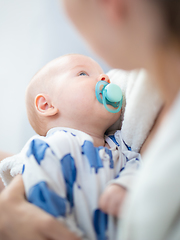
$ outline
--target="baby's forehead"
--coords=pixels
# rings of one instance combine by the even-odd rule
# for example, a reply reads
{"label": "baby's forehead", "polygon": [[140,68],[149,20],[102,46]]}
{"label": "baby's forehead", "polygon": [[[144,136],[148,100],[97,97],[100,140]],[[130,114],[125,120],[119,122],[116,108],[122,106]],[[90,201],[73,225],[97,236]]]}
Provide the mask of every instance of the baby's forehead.
{"label": "baby's forehead", "polygon": [[77,68],[82,68],[79,70],[93,70],[97,74],[101,74],[104,72],[103,71],[99,64],[91,58],[90,57],[78,54],[68,54],[55,59],[50,62],[42,68],[36,76],[35,78],[39,84],[40,88],[42,88],[42,80],[44,84],[48,85],[49,83],[51,84],[54,82],[51,80],[59,79],[60,76],[67,73],[67,74],[72,70],[76,69]]}
{"label": "baby's forehead", "polygon": [[94,61],[90,58],[86,56],[78,54],[68,54],[70,55],[61,56],[63,57],[59,58],[59,64],[65,67],[66,65],[67,67],[70,66],[68,67],[75,66],[81,64],[87,64],[85,63],[91,64],[89,63],[94,64],[95,64],[95,61]]}
{"label": "baby's forehead", "polygon": [[63,56],[58,59],[57,60],[55,64],[57,69],[60,74],[61,70],[62,72],[67,71],[73,68],[75,68],[79,66],[89,67],[96,68],[101,72],[101,71],[103,72],[99,64],[91,58],[90,57],[79,54],[71,54]]}

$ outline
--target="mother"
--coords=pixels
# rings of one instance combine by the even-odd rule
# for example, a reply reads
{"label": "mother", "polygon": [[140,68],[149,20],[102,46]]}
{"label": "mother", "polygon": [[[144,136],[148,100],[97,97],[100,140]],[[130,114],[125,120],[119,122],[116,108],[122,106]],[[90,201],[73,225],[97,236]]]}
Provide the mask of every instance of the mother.
{"label": "mother", "polygon": [[[154,84],[160,90],[165,103],[159,114],[151,132],[142,149],[143,158],[145,163],[143,168],[140,172],[132,194],[129,199],[121,228],[121,239],[126,240],[147,240],[180,239],[180,192],[176,190],[180,188],[180,86],[180,0],[91,0],[87,1],[83,0],[63,0],[65,6],[68,14],[80,32],[96,52],[114,68],[121,68],[129,70],[136,68],[145,68],[149,73]],[[15,230],[14,226],[16,226],[15,215],[22,212],[23,216],[21,221],[27,225],[31,216],[36,220],[35,216],[44,223],[43,218],[47,219],[47,215],[36,209],[36,214],[33,206],[29,206],[25,212],[24,210],[27,206],[23,196],[23,189],[21,180],[18,177],[9,188],[1,194],[0,201],[0,239],[73,239],[66,231],[63,227],[59,230],[61,225],[58,225],[49,218],[45,223],[45,228],[40,224],[31,224],[31,232],[38,233],[45,229],[49,229],[53,228],[57,235],[53,237],[47,234],[46,237],[42,236],[27,238],[27,231],[20,229],[21,233],[19,236]],[[8,223],[15,232],[14,235],[8,236]],[[58,234],[67,234],[68,237],[58,238]]]}
{"label": "mother", "polygon": [[74,1],[70,0],[64,0],[64,4],[69,16],[80,32],[85,38],[96,52],[114,68],[123,68],[128,70],[135,68],[145,68],[149,73],[154,84],[160,91],[165,103],[159,114],[151,132],[142,149],[143,157],[145,164],[139,175],[133,191],[126,206],[125,217],[121,224],[121,233],[117,238],[125,240],[147,240],[180,239],[180,134],[180,13],[180,0],[93,0],[89,1],[79,0]]}

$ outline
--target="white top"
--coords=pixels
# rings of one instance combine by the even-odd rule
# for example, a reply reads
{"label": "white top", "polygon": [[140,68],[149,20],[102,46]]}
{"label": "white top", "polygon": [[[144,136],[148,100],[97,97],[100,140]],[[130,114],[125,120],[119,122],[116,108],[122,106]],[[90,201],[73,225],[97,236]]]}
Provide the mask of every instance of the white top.
{"label": "white top", "polygon": [[130,196],[126,205],[126,210],[124,213],[124,219],[120,223],[120,228],[117,239],[130,240],[180,240],[180,92],[175,102],[168,115],[161,126],[152,143],[147,150],[143,160],[144,164],[140,171],[136,180],[135,186]]}

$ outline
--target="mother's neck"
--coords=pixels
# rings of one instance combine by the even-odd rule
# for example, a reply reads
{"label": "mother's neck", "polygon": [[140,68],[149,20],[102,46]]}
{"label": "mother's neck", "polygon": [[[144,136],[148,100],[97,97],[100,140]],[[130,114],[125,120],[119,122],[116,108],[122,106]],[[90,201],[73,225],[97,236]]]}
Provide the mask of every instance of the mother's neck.
{"label": "mother's neck", "polygon": [[180,90],[180,50],[177,48],[173,47],[169,47],[167,46],[165,50],[161,49],[159,51],[153,61],[150,68],[149,67],[149,72],[152,77],[152,78],[159,89],[161,93],[165,103],[165,108],[170,108],[176,98],[177,95]]}
{"label": "mother's neck", "polygon": [[153,139],[165,117],[168,113],[170,109],[180,90],[180,51],[174,48],[167,48],[167,49],[163,51],[159,51],[159,52],[153,62],[148,69],[151,78],[154,83],[159,89],[163,99],[164,99],[164,104],[158,115],[154,124],[148,136],[141,149],[141,154],[143,154]]}

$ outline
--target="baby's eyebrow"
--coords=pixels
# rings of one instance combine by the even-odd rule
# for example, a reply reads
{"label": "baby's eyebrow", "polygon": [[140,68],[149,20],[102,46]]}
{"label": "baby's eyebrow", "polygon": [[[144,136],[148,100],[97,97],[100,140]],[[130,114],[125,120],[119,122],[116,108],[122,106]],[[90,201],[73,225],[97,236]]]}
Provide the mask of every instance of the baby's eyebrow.
{"label": "baby's eyebrow", "polygon": [[78,68],[83,68],[81,69],[86,68],[87,68],[87,65],[86,65],[81,64],[77,65],[71,68],[72,70]]}

